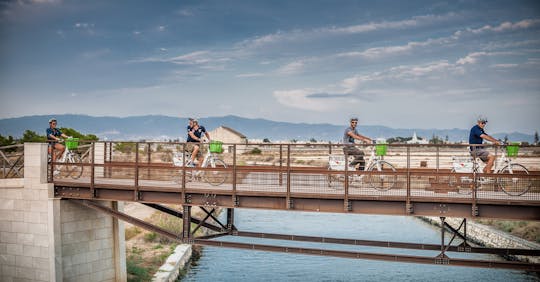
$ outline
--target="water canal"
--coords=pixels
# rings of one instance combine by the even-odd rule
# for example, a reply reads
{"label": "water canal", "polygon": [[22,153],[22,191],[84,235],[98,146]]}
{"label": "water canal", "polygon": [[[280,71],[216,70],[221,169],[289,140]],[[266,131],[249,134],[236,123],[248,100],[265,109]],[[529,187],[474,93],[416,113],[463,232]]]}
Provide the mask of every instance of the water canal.
{"label": "water canal", "polygon": [[[182,281],[506,281],[539,281],[538,275],[518,271],[508,270],[445,266],[325,257],[210,247],[205,247],[199,261],[189,269]],[[342,238],[410,242],[435,244],[440,243],[440,230],[414,217],[315,213],[240,209],[235,209],[235,223],[239,230],[247,231]],[[230,237],[222,240],[268,244],[278,244],[284,246],[323,247],[332,249],[436,256],[438,252],[341,245],[320,244],[234,237]],[[452,257],[494,260],[499,258],[493,255],[448,253]]]}

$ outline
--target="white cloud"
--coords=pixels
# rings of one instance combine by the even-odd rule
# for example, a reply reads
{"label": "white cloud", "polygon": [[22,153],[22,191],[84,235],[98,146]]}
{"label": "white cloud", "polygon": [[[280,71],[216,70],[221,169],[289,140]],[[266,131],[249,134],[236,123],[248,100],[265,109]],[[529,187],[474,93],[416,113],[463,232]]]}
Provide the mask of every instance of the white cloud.
{"label": "white cloud", "polygon": [[239,74],[235,76],[238,78],[243,78],[260,77],[265,75],[262,73],[246,73],[244,74]]}
{"label": "white cloud", "polygon": [[333,94],[321,93],[321,91],[310,89],[297,89],[295,90],[288,90],[274,91],[273,94],[274,98],[281,104],[288,107],[319,112],[324,112],[336,110],[343,106],[345,104],[355,104],[359,100],[352,95],[342,94]]}
{"label": "white cloud", "polygon": [[295,61],[279,68],[276,72],[280,75],[287,75],[296,74],[300,73],[303,69],[305,64],[304,61]]}
{"label": "white cloud", "polygon": [[238,45],[242,48],[258,48],[274,44],[279,44],[296,41],[319,40],[328,40],[329,37],[338,36],[345,36],[370,32],[393,29],[406,29],[415,27],[431,25],[437,23],[448,21],[462,17],[455,13],[449,13],[441,15],[430,15],[416,16],[408,19],[396,21],[389,21],[373,22],[364,24],[339,27],[325,27],[308,30],[300,30],[296,29],[288,31],[278,31],[274,33],[260,36],[243,41]]}
{"label": "white cloud", "polygon": [[223,64],[231,60],[229,57],[223,56],[219,54],[204,50],[205,51],[197,51],[173,57],[152,57],[133,60],[131,62],[139,63],[152,62],[161,62],[170,63],[178,65],[186,65],[197,66],[203,68],[216,70],[220,70],[224,68]]}

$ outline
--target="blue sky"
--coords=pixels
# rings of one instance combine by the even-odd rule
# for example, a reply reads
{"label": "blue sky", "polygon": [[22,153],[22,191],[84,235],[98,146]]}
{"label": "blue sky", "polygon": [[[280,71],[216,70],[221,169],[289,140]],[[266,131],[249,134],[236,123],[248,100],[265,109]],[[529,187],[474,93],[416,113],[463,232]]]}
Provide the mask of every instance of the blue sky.
{"label": "blue sky", "polygon": [[519,131],[531,134],[540,129],[540,1],[235,1],[99,1],[21,0],[0,2],[0,118],[40,114],[76,113],[97,116],[127,116],[153,114],[202,117],[229,115],[294,122],[346,124],[351,116],[359,117],[361,124],[382,125],[397,128],[469,128],[479,113],[489,117],[488,133]]}

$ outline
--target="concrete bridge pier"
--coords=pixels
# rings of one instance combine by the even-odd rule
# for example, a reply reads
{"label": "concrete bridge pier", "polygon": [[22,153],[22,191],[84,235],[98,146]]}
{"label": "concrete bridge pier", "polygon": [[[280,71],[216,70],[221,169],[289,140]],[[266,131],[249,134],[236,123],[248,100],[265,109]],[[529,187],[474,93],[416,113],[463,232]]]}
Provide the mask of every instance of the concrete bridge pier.
{"label": "concrete bridge pier", "polygon": [[[94,210],[55,198],[53,184],[47,183],[47,144],[37,143],[26,143],[24,150],[24,179],[0,179],[0,281],[127,281],[123,222]],[[123,211],[123,202],[103,202],[104,205],[119,211]],[[94,155],[97,163],[103,163],[104,153]],[[97,153],[101,148],[95,148]]]}

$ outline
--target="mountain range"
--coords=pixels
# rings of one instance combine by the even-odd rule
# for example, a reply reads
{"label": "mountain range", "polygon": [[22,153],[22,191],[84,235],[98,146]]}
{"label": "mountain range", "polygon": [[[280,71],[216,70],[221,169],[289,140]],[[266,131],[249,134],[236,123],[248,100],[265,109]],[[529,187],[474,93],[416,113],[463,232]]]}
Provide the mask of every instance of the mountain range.
{"label": "mountain range", "polygon": [[[102,140],[184,140],[186,134],[187,118],[158,115],[135,116],[129,117],[97,117],[84,115],[67,114],[54,116],[58,121],[59,127],[66,127],[75,129],[83,134],[95,134]],[[253,119],[230,115],[229,116],[200,118],[200,124],[204,125],[208,131],[221,126],[226,126],[240,132],[250,139],[262,139],[267,138],[272,141],[288,141],[293,140],[306,141],[311,139],[336,142],[342,138],[345,125],[296,123],[279,122],[263,119]],[[447,135],[450,142],[468,141],[469,129],[397,129],[384,126],[368,125],[359,125],[358,130],[361,134],[374,138],[411,137],[415,131],[418,137],[430,139],[435,135],[444,140]],[[31,130],[45,136],[45,131],[48,126],[48,121],[53,115],[35,115],[14,118],[0,119],[0,135],[7,136],[21,137],[25,130]],[[533,135],[516,132],[491,134],[496,138],[503,139],[507,136],[510,141],[525,141],[530,143],[534,141]]]}

